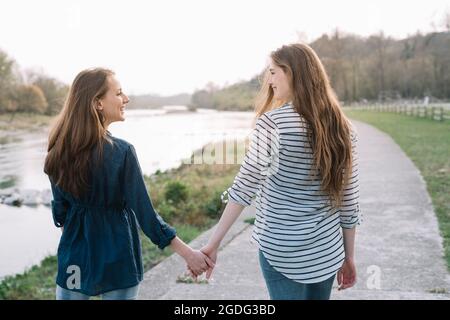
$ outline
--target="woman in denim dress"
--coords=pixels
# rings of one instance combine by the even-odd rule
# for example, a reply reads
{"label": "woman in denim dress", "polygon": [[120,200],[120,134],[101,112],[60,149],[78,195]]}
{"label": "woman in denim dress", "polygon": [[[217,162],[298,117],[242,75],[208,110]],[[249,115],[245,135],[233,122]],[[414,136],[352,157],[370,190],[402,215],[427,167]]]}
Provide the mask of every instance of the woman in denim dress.
{"label": "woman in denim dress", "polygon": [[175,229],[165,223],[154,209],[149,198],[135,151],[130,143],[112,136],[107,129],[112,122],[125,120],[124,110],[129,99],[122,90],[119,82],[112,71],[100,68],[84,70],[78,74],[71,87],[67,100],[49,137],[48,151],[44,170],[49,177],[53,194],[52,211],[55,225],[63,230],[57,254],[58,264],[56,299],[88,299],[92,296],[102,295],[103,299],[136,299],[140,282],[143,278],[143,269],[140,238],[138,232],[139,227],[161,250],[168,245],[185,259],[188,266],[198,275],[213,266],[213,262],[200,251],[192,249],[177,237]]}

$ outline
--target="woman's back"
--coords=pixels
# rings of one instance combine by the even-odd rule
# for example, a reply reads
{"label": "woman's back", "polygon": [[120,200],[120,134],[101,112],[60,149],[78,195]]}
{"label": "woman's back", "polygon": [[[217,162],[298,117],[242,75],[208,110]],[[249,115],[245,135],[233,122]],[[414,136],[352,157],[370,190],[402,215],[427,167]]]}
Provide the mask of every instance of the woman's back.
{"label": "woman's back", "polygon": [[101,163],[94,165],[98,152],[92,152],[90,171],[90,186],[81,198],[77,198],[63,191],[52,183],[54,198],[52,203],[55,226],[65,226],[58,250],[58,285],[64,288],[71,289],[69,269],[74,266],[78,267],[82,278],[79,284],[79,291],[88,295],[96,295],[116,289],[135,286],[142,280],[143,272],[140,242],[138,231],[138,225],[150,239],[162,249],[175,237],[175,230],[166,224],[154,210],[146,190],[141,171],[133,146],[125,141],[109,136],[113,144],[104,143]]}
{"label": "woman's back", "polygon": [[64,106],[49,136],[48,150],[43,171],[49,176],[53,194],[52,212],[55,225],[62,228],[63,233],[58,248],[57,299],[77,299],[107,293],[103,298],[112,299],[128,299],[136,296],[138,284],[143,278],[143,269],[140,240],[138,226],[149,239],[162,250],[170,244],[172,249],[184,258],[193,275],[198,275],[214,266],[213,261],[197,250],[192,249],[176,236],[176,230],[163,221],[155,211],[148,194],[134,147],[125,141],[111,136],[107,129],[111,123],[125,120],[125,107],[129,101],[113,71],[102,68],[82,70],[74,79]]}
{"label": "woman's back", "polygon": [[[249,205],[255,195],[256,217],[253,238],[260,246],[273,266],[293,279],[307,283],[325,279],[338,270],[344,258],[344,253],[340,231],[341,227],[353,227],[359,220],[357,156],[355,148],[356,134],[352,133],[353,155],[353,171],[343,193],[342,205],[338,209],[332,206],[328,196],[322,189],[321,173],[314,170],[313,153],[308,135],[310,131],[307,123],[289,103],[279,108],[265,113],[258,119],[251,145],[229,194],[231,200],[244,205]],[[292,271],[292,265],[298,266]]]}
{"label": "woman's back", "polygon": [[129,148],[132,147],[128,142],[114,137],[108,136],[112,143],[105,142],[102,149],[101,161],[97,164],[99,151],[93,150],[90,159],[89,187],[80,198],[76,198],[69,193],[65,193],[66,198],[72,203],[80,206],[110,208],[119,207],[123,206],[124,194],[122,188],[124,181],[124,172],[123,172],[125,161]]}
{"label": "woman's back", "polygon": [[356,270],[354,262],[354,249],[355,227],[359,222],[358,187],[358,173],[356,147],[357,138],[335,95],[321,61],[312,48],[304,44],[290,44],[271,52],[269,62],[264,74],[263,83],[255,104],[258,117],[251,143],[232,186],[228,192],[230,200],[209,242],[202,250],[212,256],[216,256],[220,242],[243,208],[250,205],[255,197],[256,217],[253,238],[258,244],[261,269],[272,299],[329,299],[333,282],[336,274],[341,290],[353,286],[356,280]]}

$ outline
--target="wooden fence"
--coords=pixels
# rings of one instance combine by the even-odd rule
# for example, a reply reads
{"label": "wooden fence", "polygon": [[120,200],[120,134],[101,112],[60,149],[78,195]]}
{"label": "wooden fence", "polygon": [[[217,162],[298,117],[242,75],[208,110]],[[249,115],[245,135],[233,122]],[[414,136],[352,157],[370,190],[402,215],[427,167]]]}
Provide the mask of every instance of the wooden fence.
{"label": "wooden fence", "polygon": [[438,105],[406,105],[384,104],[375,104],[371,105],[360,105],[349,107],[349,109],[362,110],[368,110],[380,112],[389,112],[401,114],[423,118],[427,118],[438,121],[446,121],[450,120],[450,107]]}

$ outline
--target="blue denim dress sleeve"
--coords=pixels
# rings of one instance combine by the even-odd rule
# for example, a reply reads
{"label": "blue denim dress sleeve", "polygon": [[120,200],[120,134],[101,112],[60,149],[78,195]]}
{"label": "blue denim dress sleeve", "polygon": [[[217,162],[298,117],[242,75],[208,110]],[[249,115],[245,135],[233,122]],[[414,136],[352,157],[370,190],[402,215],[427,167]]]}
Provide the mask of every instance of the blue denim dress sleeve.
{"label": "blue denim dress sleeve", "polygon": [[51,202],[52,214],[54,223],[56,227],[63,227],[67,215],[67,211],[69,207],[70,202],[66,199],[65,199],[63,194],[59,188],[57,188],[51,181],[51,187],[53,196],[53,200]]}
{"label": "blue denim dress sleeve", "polygon": [[149,197],[134,147],[130,144],[125,158],[124,171],[124,191],[125,205],[133,211],[141,228],[147,237],[162,250],[167,246],[176,235],[175,229],[167,224],[163,220],[155,210]]}

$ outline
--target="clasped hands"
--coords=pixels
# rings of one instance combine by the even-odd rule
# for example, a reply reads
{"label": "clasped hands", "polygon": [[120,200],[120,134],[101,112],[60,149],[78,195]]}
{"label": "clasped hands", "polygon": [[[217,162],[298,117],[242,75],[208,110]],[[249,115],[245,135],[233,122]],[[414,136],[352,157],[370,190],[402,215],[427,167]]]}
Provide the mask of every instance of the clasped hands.
{"label": "clasped hands", "polygon": [[218,248],[208,244],[203,247],[199,250],[192,249],[191,254],[187,256],[185,260],[187,264],[187,270],[189,275],[196,280],[198,276],[199,276],[206,272],[206,278],[210,279],[211,275],[216,263],[217,258],[217,254]]}

